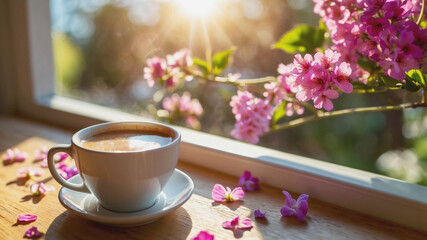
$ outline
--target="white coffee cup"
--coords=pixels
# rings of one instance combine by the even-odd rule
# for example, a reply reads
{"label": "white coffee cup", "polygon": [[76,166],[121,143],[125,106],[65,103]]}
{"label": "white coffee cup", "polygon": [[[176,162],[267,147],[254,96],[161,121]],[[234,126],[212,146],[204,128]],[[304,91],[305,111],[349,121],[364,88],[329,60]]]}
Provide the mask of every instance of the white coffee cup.
{"label": "white coffee cup", "polygon": [[[179,154],[181,136],[179,132],[173,128],[163,124],[147,122],[113,122],[95,125],[82,129],[73,135],[71,141],[71,145],[58,145],[51,148],[48,153],[48,167],[54,179],[63,186],[76,191],[92,193],[99,201],[104,208],[114,211],[121,212],[130,212],[143,210],[155,204],[163,188],[173,173],[177,163]],[[127,151],[118,152],[112,151],[104,151],[89,149],[82,146],[82,140],[100,133],[111,132],[130,131],[128,130],[143,131],[152,131],[166,134],[172,138],[171,142],[157,148],[147,150]],[[75,160],[77,168],[84,183],[80,185],[69,182],[62,178],[56,169],[53,155],[59,152],[63,152],[67,153]]]}

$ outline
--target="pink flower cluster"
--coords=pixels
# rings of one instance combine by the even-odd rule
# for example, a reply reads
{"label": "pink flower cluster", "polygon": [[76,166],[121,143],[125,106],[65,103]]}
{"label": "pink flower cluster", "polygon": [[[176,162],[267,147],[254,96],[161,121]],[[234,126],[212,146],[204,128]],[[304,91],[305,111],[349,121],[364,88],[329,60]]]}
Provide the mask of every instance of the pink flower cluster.
{"label": "pink flower cluster", "polygon": [[[291,86],[295,86],[294,82],[295,82],[294,78],[290,77],[293,69],[293,64],[286,65],[282,64],[279,64],[278,71],[280,75],[277,79],[277,82],[271,82],[264,85],[266,92],[262,93],[264,97],[275,105],[278,105],[281,101],[285,99],[285,97],[290,97],[294,95],[292,91]],[[298,115],[302,115],[304,112],[304,107],[299,104],[300,103],[290,101],[287,102],[285,107],[286,109],[286,116],[290,117],[295,113]]]}
{"label": "pink flower cluster", "polygon": [[329,49],[324,52],[326,53],[318,52],[313,56],[307,53],[303,58],[300,54],[295,55],[293,63],[287,66],[280,65],[278,70],[281,74],[279,78],[291,92],[295,93],[295,97],[300,101],[306,101],[313,100],[314,106],[319,109],[323,108],[328,111],[333,110],[333,104],[331,100],[339,97],[337,90],[338,89],[345,93],[349,93],[352,92],[353,88],[349,78],[352,72],[350,64],[342,61],[338,52]]}
{"label": "pink flower cluster", "polygon": [[193,60],[190,55],[190,51],[187,49],[182,49],[171,55],[167,55],[166,60],[156,56],[147,60],[147,67],[144,68],[144,77],[146,80],[148,85],[151,87],[157,82],[162,86],[169,88],[173,88],[183,80],[189,81],[193,79],[193,77],[191,73],[191,69],[193,65]]}
{"label": "pink flower cluster", "polygon": [[170,97],[165,97],[162,104],[163,108],[169,112],[170,117],[174,118],[178,116],[184,116],[186,122],[188,126],[194,128],[198,128],[199,123],[197,117],[203,113],[203,109],[198,99],[191,98],[191,94],[188,92],[184,92],[181,97],[175,93]]}
{"label": "pink flower cluster", "polygon": [[415,23],[410,20],[409,16],[412,14],[419,14],[419,8],[421,0],[416,1],[406,0],[368,0],[364,1],[356,0],[343,1],[339,0],[314,0],[315,3],[314,12],[322,17],[323,20],[330,31],[333,43],[332,49],[341,54],[341,60],[350,64],[352,71],[351,77],[359,77],[366,73],[357,65],[360,55],[365,56],[382,68],[387,75],[398,80],[404,80],[406,72],[412,69],[426,68],[427,33],[427,29],[422,29]]}
{"label": "pink flower cluster", "polygon": [[232,113],[235,115],[236,121],[234,128],[231,133],[233,137],[240,140],[244,140],[250,142],[254,144],[258,142],[260,136],[269,131],[270,127],[270,121],[272,116],[273,108],[268,99],[263,99],[255,97],[248,91],[241,91],[239,90],[236,95],[232,97],[230,104],[232,108]]}

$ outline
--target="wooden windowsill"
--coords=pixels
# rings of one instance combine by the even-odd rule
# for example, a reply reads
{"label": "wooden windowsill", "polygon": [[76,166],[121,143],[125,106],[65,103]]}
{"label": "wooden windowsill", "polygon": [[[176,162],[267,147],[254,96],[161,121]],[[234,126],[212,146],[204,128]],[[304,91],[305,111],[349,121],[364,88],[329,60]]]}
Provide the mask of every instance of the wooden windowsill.
{"label": "wooden windowsill", "polygon": [[[60,186],[51,178],[47,168],[42,177],[36,177],[24,183],[16,182],[16,171],[20,168],[31,165],[35,167],[39,164],[33,162],[35,150],[43,146],[50,147],[58,143],[69,143],[73,132],[46,125],[33,121],[12,117],[0,116],[0,155],[8,148],[18,147],[20,150],[28,152],[30,156],[25,162],[2,166],[0,173],[0,210],[0,239],[21,239],[28,227],[35,226],[44,233],[43,237],[50,239],[191,239],[203,230],[215,235],[215,239],[231,239],[235,238],[248,239],[426,239],[426,233],[375,218],[342,208],[311,198],[309,200],[309,211],[306,222],[302,223],[293,218],[281,218],[280,210],[284,203],[284,197],[279,189],[263,185],[261,191],[251,193],[247,193],[243,201],[229,204],[216,204],[211,198],[211,191],[214,183],[220,183],[225,186],[236,187],[238,178],[180,161],[177,168],[185,172],[193,179],[195,186],[194,194],[182,207],[153,223],[142,226],[126,228],[121,228],[102,225],[74,215],[61,206],[57,197]],[[252,218],[254,226],[250,231],[234,232],[222,228],[221,223],[237,216]],[[32,198],[29,194],[29,185],[31,181],[44,181],[48,184],[55,186],[56,190],[40,199]],[[34,222],[26,225],[18,224],[16,220],[19,214],[35,214],[40,217]],[[267,220],[255,220],[252,211],[259,208],[267,213]],[[298,197],[298,193],[291,193],[294,198]]]}

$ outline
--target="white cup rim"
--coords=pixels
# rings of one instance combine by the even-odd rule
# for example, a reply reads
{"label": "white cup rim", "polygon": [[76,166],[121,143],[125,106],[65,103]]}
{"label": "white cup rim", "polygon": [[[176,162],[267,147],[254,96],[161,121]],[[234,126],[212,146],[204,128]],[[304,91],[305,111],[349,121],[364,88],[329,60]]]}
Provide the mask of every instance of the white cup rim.
{"label": "white cup rim", "polygon": [[[146,121],[116,121],[112,122],[107,122],[89,126],[78,131],[72,136],[71,141],[74,146],[78,148],[93,152],[113,154],[121,154],[132,153],[149,152],[160,151],[165,148],[172,146],[179,142],[181,138],[181,133],[171,126],[162,123]],[[119,151],[121,152],[96,150],[85,147],[81,145],[80,141],[85,138],[91,136],[95,135],[99,133],[109,132],[104,129],[108,127],[114,128],[118,126],[127,125],[140,125],[142,124],[148,126],[156,126],[165,129],[172,132],[174,136],[172,138],[171,142],[156,148],[145,150]],[[136,129],[129,129],[125,128],[121,130],[138,130]],[[114,129],[110,131],[116,131],[121,129]]]}

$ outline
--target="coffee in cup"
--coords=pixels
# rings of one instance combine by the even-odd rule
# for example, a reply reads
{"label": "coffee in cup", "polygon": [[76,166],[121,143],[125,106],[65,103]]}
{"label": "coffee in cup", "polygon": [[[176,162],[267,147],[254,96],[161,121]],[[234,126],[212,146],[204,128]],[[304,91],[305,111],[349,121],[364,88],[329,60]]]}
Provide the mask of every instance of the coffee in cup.
{"label": "coffee in cup", "polygon": [[[147,122],[112,122],[96,125],[80,130],[72,136],[71,145],[58,145],[50,149],[48,155],[48,167],[55,180],[65,187],[76,191],[92,193],[104,208],[114,211],[123,212],[129,212],[142,210],[154,205],[165,185],[174,172],[178,159],[181,135],[173,128],[163,124]],[[66,152],[74,159],[83,183],[80,185],[69,182],[63,179],[56,170],[53,155],[58,152]]]}

